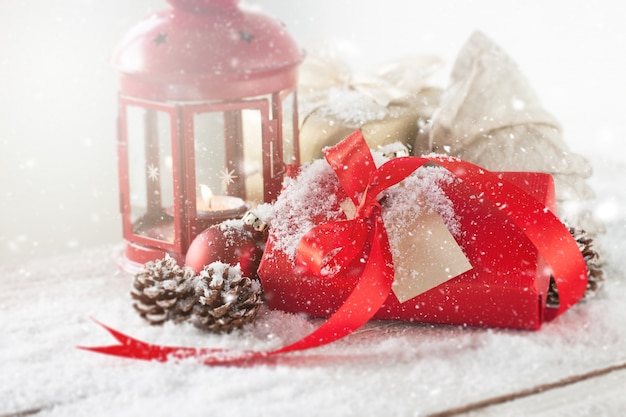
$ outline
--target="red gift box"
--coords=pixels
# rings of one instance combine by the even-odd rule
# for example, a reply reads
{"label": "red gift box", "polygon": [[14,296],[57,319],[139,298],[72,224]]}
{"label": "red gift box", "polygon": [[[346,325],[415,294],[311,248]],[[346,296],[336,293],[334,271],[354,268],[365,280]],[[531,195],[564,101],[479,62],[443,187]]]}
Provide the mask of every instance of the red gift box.
{"label": "red gift box", "polygon": [[[452,202],[461,230],[457,241],[473,268],[403,303],[391,292],[373,318],[378,319],[523,329],[538,329],[547,316],[552,317],[559,313],[549,313],[546,301],[551,273],[535,245],[523,230],[510,219],[507,210],[478,195],[475,189],[462,182],[440,182],[440,187]],[[258,271],[269,307],[293,313],[302,313],[315,317],[329,317],[342,306],[358,284],[361,275],[349,271],[330,277],[321,277],[310,274],[282,250],[276,240],[284,238],[271,233]],[[497,177],[518,187],[552,212],[556,211],[553,178],[548,174],[524,172],[497,173]],[[482,191],[489,194],[489,187],[501,187],[500,183],[487,184]],[[320,224],[320,218],[310,219],[315,224]],[[282,216],[277,211],[275,217]]]}

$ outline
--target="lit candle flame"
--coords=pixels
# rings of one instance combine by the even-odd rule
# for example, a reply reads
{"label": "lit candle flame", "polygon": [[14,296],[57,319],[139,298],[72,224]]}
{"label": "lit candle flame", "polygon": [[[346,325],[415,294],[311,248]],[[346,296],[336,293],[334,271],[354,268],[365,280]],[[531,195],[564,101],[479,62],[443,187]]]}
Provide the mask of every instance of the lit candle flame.
{"label": "lit candle flame", "polygon": [[166,167],[170,170],[172,170],[173,164],[173,159],[171,155],[166,155],[165,158],[164,163]]}
{"label": "lit candle flame", "polygon": [[212,206],[212,202],[213,194],[211,190],[207,185],[201,184],[200,185],[200,190],[203,201],[208,204],[209,208]]}

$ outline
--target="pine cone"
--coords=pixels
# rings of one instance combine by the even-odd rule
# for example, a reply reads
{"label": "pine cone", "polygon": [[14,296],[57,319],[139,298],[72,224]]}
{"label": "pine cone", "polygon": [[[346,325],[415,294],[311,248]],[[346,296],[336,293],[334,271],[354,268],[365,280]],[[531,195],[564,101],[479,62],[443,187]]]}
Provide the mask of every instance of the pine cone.
{"label": "pine cone", "polygon": [[[580,250],[587,267],[588,279],[584,298],[588,299],[593,297],[602,286],[604,281],[604,276],[603,271],[600,266],[600,260],[599,255],[596,251],[592,249],[593,241],[584,230],[570,227],[569,232],[575,240]],[[554,277],[550,277],[550,285],[547,298],[547,305],[550,307],[559,307],[559,300],[558,289]]]}
{"label": "pine cone", "polygon": [[593,239],[589,237],[587,233],[581,229],[569,228],[570,232],[576,241],[587,266],[588,276],[588,281],[585,296],[587,298],[593,297],[598,290],[602,287],[604,280],[604,276],[603,271],[600,266],[600,261],[599,254],[592,248],[593,244]]}
{"label": "pine cone", "polygon": [[131,295],[134,300],[133,306],[143,318],[153,325],[159,325],[169,319],[178,322],[186,320],[191,314],[194,303],[194,294],[191,282],[195,272],[190,268],[180,268],[174,259],[166,255],[163,259],[145,263],[143,271],[135,275]]}
{"label": "pine cone", "polygon": [[218,261],[205,266],[195,281],[196,303],[193,309],[193,321],[196,326],[216,332],[228,332],[254,320],[262,303],[262,291],[259,281],[243,276],[239,265],[233,266]]}

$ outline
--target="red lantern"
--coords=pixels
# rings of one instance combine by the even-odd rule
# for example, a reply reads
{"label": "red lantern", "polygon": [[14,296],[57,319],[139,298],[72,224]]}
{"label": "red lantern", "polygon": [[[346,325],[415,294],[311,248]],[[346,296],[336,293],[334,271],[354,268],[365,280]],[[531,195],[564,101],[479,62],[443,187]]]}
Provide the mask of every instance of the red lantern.
{"label": "red lantern", "polygon": [[297,69],[303,54],[281,23],[262,14],[238,8],[238,0],[168,0],[172,7],[154,15],[136,25],[125,37],[114,56],[114,65],[120,75],[118,152],[121,208],[126,245],[122,262],[123,269],[131,271],[147,261],[163,257],[167,253],[181,262],[193,239],[205,228],[229,218],[241,217],[251,202],[272,202],[279,193],[284,175],[299,164],[296,97]]}

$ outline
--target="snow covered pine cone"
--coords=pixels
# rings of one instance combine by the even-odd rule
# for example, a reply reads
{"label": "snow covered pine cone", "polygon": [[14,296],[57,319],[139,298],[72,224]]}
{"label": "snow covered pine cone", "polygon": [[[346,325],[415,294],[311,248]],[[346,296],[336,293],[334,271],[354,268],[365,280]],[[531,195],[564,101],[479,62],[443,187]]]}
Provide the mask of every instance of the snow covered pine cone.
{"label": "snow covered pine cone", "polygon": [[234,266],[217,261],[204,267],[195,280],[196,303],[193,308],[192,322],[198,327],[217,332],[228,332],[254,320],[262,303],[262,291],[260,283],[255,279],[244,277],[239,266]]}
{"label": "snow covered pine cone", "polygon": [[143,318],[153,325],[159,325],[168,320],[179,322],[186,320],[191,314],[194,302],[194,290],[191,284],[195,272],[190,268],[178,266],[174,259],[166,255],[163,259],[147,262],[142,272],[136,274],[131,291],[131,297],[135,300],[133,306]]}
{"label": "snow covered pine cone", "polygon": [[[569,227],[569,231],[576,242],[580,250],[587,267],[588,280],[584,298],[588,299],[594,297],[597,291],[601,289],[604,282],[604,274],[601,268],[601,262],[598,252],[593,249],[593,240],[584,230],[572,227]],[[554,277],[551,277],[549,290],[547,297],[547,306],[558,307],[559,303],[558,291]]]}
{"label": "snow covered pine cone", "polygon": [[585,295],[587,298],[591,297],[602,287],[604,279],[603,271],[600,266],[601,263],[599,255],[592,247],[593,245],[593,240],[584,230],[575,228],[569,228],[570,232],[577,243],[586,264],[588,272],[588,282]]}

